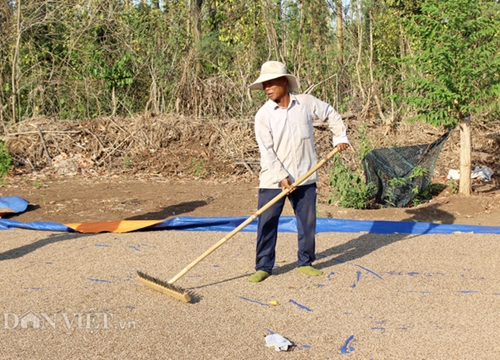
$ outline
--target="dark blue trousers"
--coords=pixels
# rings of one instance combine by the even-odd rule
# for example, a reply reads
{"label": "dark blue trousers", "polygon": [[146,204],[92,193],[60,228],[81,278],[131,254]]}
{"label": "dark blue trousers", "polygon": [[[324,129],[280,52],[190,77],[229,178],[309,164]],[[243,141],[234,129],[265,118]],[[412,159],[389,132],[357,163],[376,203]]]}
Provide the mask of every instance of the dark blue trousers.
{"label": "dark blue trousers", "polygon": [[[298,234],[298,266],[310,266],[315,259],[316,206],[316,184],[312,184],[298,187],[292,193],[287,196],[296,215]],[[256,253],[256,270],[263,270],[271,274],[275,263],[275,251],[277,240],[279,218],[282,212],[286,198],[285,196],[259,216],[258,221],[258,227]],[[258,198],[258,209],[265,205],[282,191],[281,189],[259,189]]]}

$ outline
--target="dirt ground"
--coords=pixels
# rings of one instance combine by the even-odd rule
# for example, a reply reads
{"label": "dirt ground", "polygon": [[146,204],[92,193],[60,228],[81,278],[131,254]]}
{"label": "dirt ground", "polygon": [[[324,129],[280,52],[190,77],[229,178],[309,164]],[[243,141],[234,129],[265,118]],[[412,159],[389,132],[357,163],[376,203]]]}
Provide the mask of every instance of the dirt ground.
{"label": "dirt ground", "polygon": [[[41,175],[10,177],[0,188],[0,196],[19,196],[30,202],[26,212],[5,217],[23,222],[42,221],[52,221],[62,223],[110,221],[127,219],[160,220],[176,216],[216,217],[217,216],[251,216],[257,209],[257,188],[258,182],[256,177],[230,178],[214,180],[199,180],[175,178],[165,178],[160,176],[126,177],[118,175],[112,175],[100,177],[56,177]],[[475,182],[473,196],[465,197],[453,193],[447,188],[428,202],[412,208],[387,208],[367,210],[358,210],[342,208],[328,203],[329,185],[321,181],[318,185],[318,217],[382,220],[430,222],[449,224],[466,224],[500,226],[500,189],[492,184]],[[283,215],[292,215],[292,210],[287,202]]]}

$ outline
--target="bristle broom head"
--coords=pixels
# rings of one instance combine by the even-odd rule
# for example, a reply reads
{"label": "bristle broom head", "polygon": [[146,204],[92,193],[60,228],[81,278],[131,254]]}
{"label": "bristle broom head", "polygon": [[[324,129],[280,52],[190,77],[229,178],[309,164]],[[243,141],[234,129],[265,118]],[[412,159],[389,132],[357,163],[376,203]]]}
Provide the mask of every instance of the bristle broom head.
{"label": "bristle broom head", "polygon": [[159,291],[185,302],[190,302],[191,298],[188,292],[179,287],[175,285],[159,279],[153,277],[143,272],[137,271],[139,281],[145,285],[151,288]]}

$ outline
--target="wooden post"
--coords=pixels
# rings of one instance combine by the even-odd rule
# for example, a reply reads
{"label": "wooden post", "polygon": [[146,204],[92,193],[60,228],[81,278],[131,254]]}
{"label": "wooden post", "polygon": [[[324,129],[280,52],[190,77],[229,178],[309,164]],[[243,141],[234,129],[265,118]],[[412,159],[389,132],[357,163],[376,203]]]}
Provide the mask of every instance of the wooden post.
{"label": "wooden post", "polygon": [[342,71],[344,63],[343,58],[343,47],[344,49],[343,42],[343,16],[342,1],[340,0],[336,0],[335,3],[337,15],[336,13],[336,17],[337,41],[337,52],[338,50],[337,59],[339,67],[339,72]]}
{"label": "wooden post", "polygon": [[460,129],[460,172],[459,193],[466,196],[470,196],[472,191],[471,180],[471,136],[470,125],[471,123],[470,116],[461,116],[459,125]]}

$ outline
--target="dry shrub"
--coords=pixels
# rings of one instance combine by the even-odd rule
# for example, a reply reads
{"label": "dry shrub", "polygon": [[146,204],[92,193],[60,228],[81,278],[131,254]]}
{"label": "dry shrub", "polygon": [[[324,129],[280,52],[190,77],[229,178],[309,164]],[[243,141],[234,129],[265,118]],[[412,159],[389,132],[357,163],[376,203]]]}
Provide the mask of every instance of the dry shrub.
{"label": "dry shrub", "polygon": [[[98,174],[113,172],[139,174],[161,174],[165,176],[175,176],[211,178],[222,178],[234,175],[248,175],[255,178],[259,170],[259,154],[253,130],[253,119],[197,119],[171,114],[156,116],[149,114],[130,118],[114,118],[110,117],[81,121],[65,121],[42,118],[30,119],[11,126],[5,136],[10,153],[13,157],[16,174],[44,170],[66,175],[79,173]],[[426,124],[401,122],[389,132],[380,122],[353,117],[344,120],[348,130],[348,135],[354,150],[341,153],[344,162],[354,169],[360,166],[360,159],[356,152],[362,143],[368,141],[372,148],[394,147],[430,143],[438,138],[444,131]],[[475,165],[487,165],[499,174],[500,138],[498,123],[485,123],[478,123],[473,126],[473,149],[472,160]],[[435,177],[444,181],[449,169],[459,169],[459,132],[457,128],[446,142],[436,165]],[[318,156],[323,158],[331,149],[331,134],[327,127],[315,127],[315,134]],[[360,130],[362,124],[367,125],[367,138],[362,137]],[[327,182],[326,169],[322,169],[322,179]]]}
{"label": "dry shrub", "polygon": [[159,116],[145,115],[132,118],[100,118],[82,121],[58,121],[45,118],[30,119],[17,124],[9,130],[5,137],[17,171],[23,173],[38,171],[45,168],[55,166],[58,161],[77,158],[87,160],[87,164],[76,171],[83,172],[89,169],[99,172],[114,171],[160,173],[166,175],[181,174],[206,177],[211,176],[222,176],[247,171],[245,166],[237,166],[238,163],[256,163],[258,155],[253,133],[253,124],[249,121],[210,119],[194,119],[176,115],[165,115]]}

